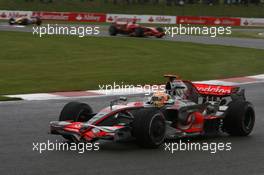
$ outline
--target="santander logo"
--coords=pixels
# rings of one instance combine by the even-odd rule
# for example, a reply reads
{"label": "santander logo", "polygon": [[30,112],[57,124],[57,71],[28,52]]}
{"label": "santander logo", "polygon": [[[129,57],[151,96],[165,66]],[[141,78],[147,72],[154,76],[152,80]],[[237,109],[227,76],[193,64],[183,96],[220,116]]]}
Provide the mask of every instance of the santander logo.
{"label": "santander logo", "polygon": [[79,14],[76,18],[76,20],[82,20],[82,16]]}

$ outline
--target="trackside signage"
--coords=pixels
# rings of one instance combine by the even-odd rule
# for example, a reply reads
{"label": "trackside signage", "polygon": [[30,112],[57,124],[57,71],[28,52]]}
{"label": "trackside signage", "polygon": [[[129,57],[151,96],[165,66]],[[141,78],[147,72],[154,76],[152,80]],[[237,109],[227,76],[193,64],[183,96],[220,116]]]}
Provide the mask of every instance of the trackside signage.
{"label": "trackside signage", "polygon": [[201,25],[210,26],[208,25],[217,26],[264,26],[264,18],[246,18],[224,17],[218,17],[196,16],[176,16],[154,15],[144,15],[122,14],[109,14],[99,13],[77,12],[59,12],[37,11],[24,11],[0,10],[0,19],[6,20],[12,18],[37,16],[44,20],[55,20],[68,21],[91,22],[106,22],[110,23],[115,22],[127,22],[136,21],[137,23],[158,24],[188,24]]}
{"label": "trackside signage", "polygon": [[70,12],[33,12],[33,16],[38,16],[43,19],[48,20],[54,20],[71,21],[89,22],[105,22],[106,20],[106,14],[100,13],[94,13]]}
{"label": "trackside signage", "polygon": [[264,26],[264,18],[241,18],[241,26]]}
{"label": "trackside signage", "polygon": [[177,19],[177,24],[190,24],[207,25],[212,25],[229,26],[240,26],[241,20],[240,18],[222,17],[206,17],[184,16],[178,16]]}
{"label": "trackside signage", "polygon": [[57,20],[68,21],[69,19],[69,13],[67,12],[33,12],[33,16],[39,16],[41,19],[46,20]]}
{"label": "trackside signage", "polygon": [[135,21],[138,23],[145,23],[162,24],[176,24],[176,17],[174,16],[168,16],[150,15],[144,15],[122,14],[107,14],[106,17],[106,22],[128,22]]}
{"label": "trackside signage", "polygon": [[0,19],[8,19],[12,18],[25,17],[31,17],[33,12],[31,11],[12,11],[4,10],[0,10]]}

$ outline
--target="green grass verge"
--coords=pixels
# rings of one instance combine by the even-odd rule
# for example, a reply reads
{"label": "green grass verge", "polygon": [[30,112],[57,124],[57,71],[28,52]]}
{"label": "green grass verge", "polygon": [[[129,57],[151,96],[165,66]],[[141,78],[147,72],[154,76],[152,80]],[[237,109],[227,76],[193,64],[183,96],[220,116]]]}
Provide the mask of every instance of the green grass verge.
{"label": "green grass verge", "polygon": [[133,4],[127,5],[126,3],[122,3],[115,5],[110,1],[109,3],[105,3],[101,0],[88,1],[84,2],[68,0],[54,0],[54,2],[49,4],[40,3],[39,1],[27,2],[24,0],[11,0],[7,1],[0,1],[0,5],[1,9],[20,10],[28,10],[51,11],[76,11],[93,12],[114,13],[137,14],[149,14],[172,15],[179,15],[212,16],[226,16],[249,17],[264,17],[264,5],[257,6],[255,5],[251,5],[248,7],[241,5],[232,5],[232,6],[220,4],[220,5],[209,6],[204,4],[194,4],[196,5],[189,4],[182,7],[178,6],[166,6],[163,0],[159,2],[162,2],[158,5],[154,5],[149,3],[141,5],[137,4]]}
{"label": "green grass verge", "polygon": [[228,77],[263,73],[264,59],[264,50],[250,49],[244,48],[196,44],[188,43],[132,38],[107,38],[91,37],[79,38],[76,36],[48,36],[40,38],[29,33],[9,32],[0,32],[1,43],[0,48],[0,74],[2,75],[0,81],[0,94],[10,94],[75,90],[98,89],[98,84],[114,84],[112,82],[132,84],[159,83],[165,82],[162,76],[165,73],[176,73],[180,75],[185,79],[197,80],[214,79]]}
{"label": "green grass verge", "polygon": [[23,100],[20,98],[11,98],[13,97],[0,96],[0,101],[14,101]]}

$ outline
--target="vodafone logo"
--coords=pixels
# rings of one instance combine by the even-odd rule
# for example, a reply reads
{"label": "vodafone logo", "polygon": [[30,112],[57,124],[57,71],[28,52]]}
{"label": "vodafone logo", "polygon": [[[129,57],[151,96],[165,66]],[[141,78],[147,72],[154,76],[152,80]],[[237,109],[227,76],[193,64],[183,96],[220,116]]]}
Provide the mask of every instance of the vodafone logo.
{"label": "vodafone logo", "polygon": [[201,87],[197,89],[200,91],[206,92],[221,93],[231,93],[231,90],[227,89],[228,90],[224,89],[223,89],[219,86],[216,87],[218,88],[214,88],[210,86],[206,88]]}
{"label": "vodafone logo", "polygon": [[231,94],[232,92],[233,87],[231,86],[227,86],[213,85],[199,84],[195,84],[195,86],[199,92],[199,93],[204,94],[208,94],[223,95]]}

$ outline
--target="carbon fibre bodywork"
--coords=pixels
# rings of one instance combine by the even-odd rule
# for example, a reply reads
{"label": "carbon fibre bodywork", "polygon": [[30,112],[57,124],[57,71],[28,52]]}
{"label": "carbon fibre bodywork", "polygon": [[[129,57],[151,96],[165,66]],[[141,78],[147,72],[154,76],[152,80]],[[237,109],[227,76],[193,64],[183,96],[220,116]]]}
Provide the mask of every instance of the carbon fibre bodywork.
{"label": "carbon fibre bodywork", "polygon": [[9,24],[12,25],[33,25],[31,24],[41,25],[42,21],[39,17],[21,17],[17,18],[10,18],[9,20]]}
{"label": "carbon fibre bodywork", "polygon": [[[185,97],[174,96],[172,100],[161,107],[154,106],[150,101],[127,102],[123,98],[119,100],[115,100],[116,103],[114,103],[95,114],[86,115],[86,119],[81,122],[77,120],[59,121],[54,121],[50,123],[50,129],[52,134],[58,134],[64,136],[70,136],[75,141],[93,141],[99,139],[119,140],[135,138],[135,122],[139,118],[143,118],[154,111],[164,117],[166,130],[164,138],[173,138],[188,137],[196,135],[206,135],[217,134],[221,132],[225,132],[224,125],[223,125],[225,118],[228,114],[228,110],[230,105],[238,100],[238,103],[245,101],[244,91],[239,91],[239,87],[199,84],[195,84],[189,81],[183,81],[187,88],[185,93]],[[147,127],[151,125],[150,123]],[[251,132],[253,125],[250,131]]]}
{"label": "carbon fibre bodywork", "polygon": [[153,28],[155,27],[148,27],[137,24],[131,23],[114,23],[110,25],[109,30],[109,34],[113,36],[118,35],[116,34],[121,34],[130,36],[141,37],[150,36],[154,36],[158,38],[162,38],[165,34],[165,33],[161,27]]}

